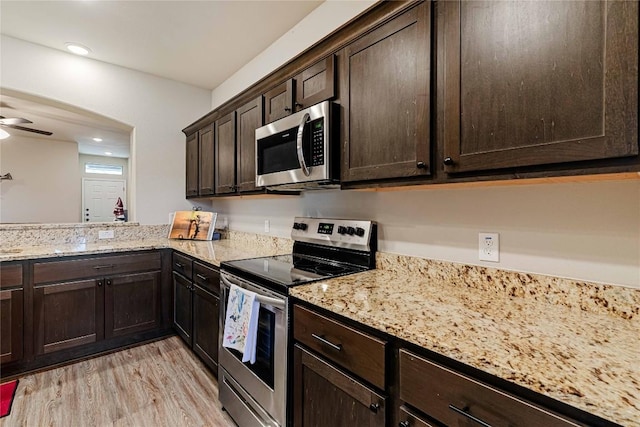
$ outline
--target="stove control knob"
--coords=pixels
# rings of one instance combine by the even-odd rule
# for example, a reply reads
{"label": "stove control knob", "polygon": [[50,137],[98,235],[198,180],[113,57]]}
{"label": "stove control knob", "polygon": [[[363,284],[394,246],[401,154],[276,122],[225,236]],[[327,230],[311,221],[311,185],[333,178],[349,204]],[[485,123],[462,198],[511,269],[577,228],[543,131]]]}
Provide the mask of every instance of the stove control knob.
{"label": "stove control knob", "polygon": [[299,230],[300,228],[300,224],[296,222],[294,222],[293,225],[293,229],[295,230]]}
{"label": "stove control knob", "polygon": [[300,230],[305,231],[306,231],[308,227],[306,223],[298,223],[298,226]]}
{"label": "stove control knob", "polygon": [[347,234],[352,236],[353,235],[357,232],[356,231],[354,227],[348,227],[347,230]]}
{"label": "stove control knob", "polygon": [[346,227],[342,226],[338,226],[337,233],[341,235],[347,234],[346,233],[347,231]]}
{"label": "stove control knob", "polygon": [[365,232],[365,230],[363,228],[359,227],[357,227],[355,233],[357,236],[362,237],[364,236]]}

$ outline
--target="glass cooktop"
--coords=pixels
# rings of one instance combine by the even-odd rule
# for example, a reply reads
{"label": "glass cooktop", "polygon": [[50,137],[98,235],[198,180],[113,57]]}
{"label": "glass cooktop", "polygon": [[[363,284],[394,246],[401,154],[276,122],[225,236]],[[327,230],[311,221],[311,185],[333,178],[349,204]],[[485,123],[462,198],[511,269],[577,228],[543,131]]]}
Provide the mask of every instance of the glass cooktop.
{"label": "glass cooktop", "polygon": [[348,264],[332,262],[323,259],[302,255],[293,255],[289,254],[225,262],[222,264],[225,269],[238,271],[244,274],[250,274],[282,286],[288,287],[319,280],[365,271],[367,268]]}

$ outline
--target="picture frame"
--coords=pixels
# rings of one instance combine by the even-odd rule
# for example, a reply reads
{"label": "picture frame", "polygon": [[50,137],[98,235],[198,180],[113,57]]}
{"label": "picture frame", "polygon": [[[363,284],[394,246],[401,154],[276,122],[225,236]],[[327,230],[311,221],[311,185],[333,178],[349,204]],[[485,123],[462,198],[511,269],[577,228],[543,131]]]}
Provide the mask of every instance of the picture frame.
{"label": "picture frame", "polygon": [[176,211],[174,214],[168,237],[171,239],[186,240],[213,240],[215,225],[217,217],[217,213],[213,212],[199,211],[191,210],[193,211]]}

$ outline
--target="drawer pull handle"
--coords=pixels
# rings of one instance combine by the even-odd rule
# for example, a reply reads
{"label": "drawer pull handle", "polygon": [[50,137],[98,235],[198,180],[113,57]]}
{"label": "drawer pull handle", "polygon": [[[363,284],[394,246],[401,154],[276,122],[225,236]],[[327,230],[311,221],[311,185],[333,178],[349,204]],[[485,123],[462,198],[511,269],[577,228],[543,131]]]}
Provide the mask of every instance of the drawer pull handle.
{"label": "drawer pull handle", "polygon": [[451,404],[449,404],[448,408],[459,414],[466,417],[475,422],[483,426],[484,427],[492,427],[491,425],[472,415],[468,413],[465,409],[461,409]]}
{"label": "drawer pull handle", "polygon": [[410,425],[409,421],[405,420],[399,423],[399,427],[410,427]]}
{"label": "drawer pull handle", "polygon": [[184,265],[178,262],[176,262],[175,265],[178,269],[183,269],[184,267]]}
{"label": "drawer pull handle", "polygon": [[342,345],[340,344],[335,344],[327,340],[322,336],[317,335],[312,333],[311,336],[316,339],[325,344],[329,346],[337,351],[341,351],[342,349]]}
{"label": "drawer pull handle", "polygon": [[108,265],[99,265],[93,266],[93,269],[97,270],[109,268],[113,268],[114,266],[114,264],[110,264]]}
{"label": "drawer pull handle", "polygon": [[373,413],[377,413],[380,408],[380,404],[378,403],[374,403],[370,404],[369,408]]}
{"label": "drawer pull handle", "polygon": [[205,282],[208,282],[209,278],[201,274],[196,274],[196,277]]}

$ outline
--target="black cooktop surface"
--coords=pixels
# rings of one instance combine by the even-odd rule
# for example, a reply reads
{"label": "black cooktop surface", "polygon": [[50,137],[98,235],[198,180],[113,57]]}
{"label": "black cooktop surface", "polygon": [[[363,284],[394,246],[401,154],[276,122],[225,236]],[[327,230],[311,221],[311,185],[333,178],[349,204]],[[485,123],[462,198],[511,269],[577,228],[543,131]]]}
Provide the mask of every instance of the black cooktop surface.
{"label": "black cooktop surface", "polygon": [[343,263],[338,263],[315,257],[303,255],[287,255],[272,256],[232,261],[222,263],[222,268],[241,276],[251,275],[281,286],[287,287],[364,271],[369,268]]}

